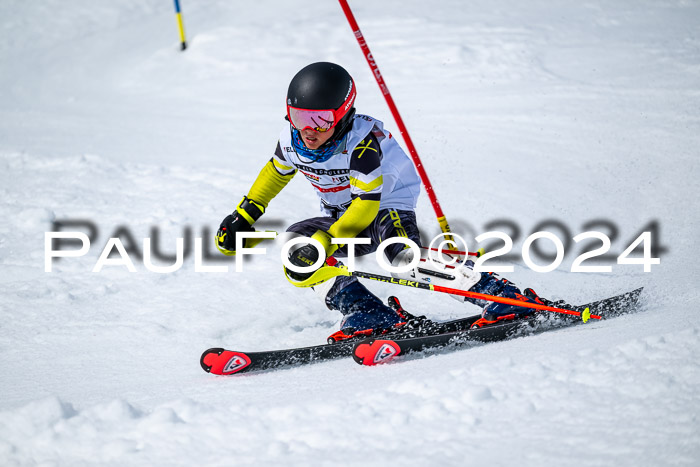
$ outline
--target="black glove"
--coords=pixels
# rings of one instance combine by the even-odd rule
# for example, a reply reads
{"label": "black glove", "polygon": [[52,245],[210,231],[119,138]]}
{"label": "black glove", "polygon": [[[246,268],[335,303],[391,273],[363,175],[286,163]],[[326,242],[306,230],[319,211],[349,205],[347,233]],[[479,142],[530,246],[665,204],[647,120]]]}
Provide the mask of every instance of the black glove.
{"label": "black glove", "polygon": [[[319,258],[318,250],[312,244],[307,244],[289,253],[288,259],[291,264],[301,267],[306,267],[314,265]],[[302,273],[295,272],[287,268],[286,271],[287,275],[294,280],[299,281],[304,281],[314,274],[315,270],[310,272]]]}
{"label": "black glove", "polygon": [[217,248],[223,253],[227,255],[235,254],[236,244],[236,232],[251,232],[256,230],[251,225],[264,213],[264,207],[245,197],[244,198],[233,213],[227,216],[222,222],[216,235],[216,240]]}
{"label": "black glove", "polygon": [[222,222],[216,235],[218,248],[223,249],[231,252],[235,252],[236,244],[236,232],[248,232],[256,230],[248,223],[248,221],[236,211],[226,217]]}
{"label": "black glove", "polygon": [[[301,267],[313,266],[319,258],[319,251],[311,244],[306,244],[288,254],[288,259],[291,264]],[[325,252],[324,259],[333,254],[338,249],[338,245],[332,243],[332,237],[329,233],[319,229],[311,237],[311,239],[318,241]],[[287,275],[292,279],[298,281],[304,281],[313,275],[318,269],[314,270],[310,272],[302,273],[295,272],[285,268]]]}

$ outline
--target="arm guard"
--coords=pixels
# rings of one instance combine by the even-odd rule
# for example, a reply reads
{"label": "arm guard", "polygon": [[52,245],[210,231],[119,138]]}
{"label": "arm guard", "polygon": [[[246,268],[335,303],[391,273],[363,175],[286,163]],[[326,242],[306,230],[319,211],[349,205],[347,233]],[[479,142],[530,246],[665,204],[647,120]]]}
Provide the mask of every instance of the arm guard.
{"label": "arm guard", "polygon": [[280,173],[276,166],[280,165],[280,169],[292,170],[292,168],[284,166],[273,158],[262,169],[252,186],[247,197],[266,208],[271,200],[286,186],[293,177],[296,171],[286,174]]}

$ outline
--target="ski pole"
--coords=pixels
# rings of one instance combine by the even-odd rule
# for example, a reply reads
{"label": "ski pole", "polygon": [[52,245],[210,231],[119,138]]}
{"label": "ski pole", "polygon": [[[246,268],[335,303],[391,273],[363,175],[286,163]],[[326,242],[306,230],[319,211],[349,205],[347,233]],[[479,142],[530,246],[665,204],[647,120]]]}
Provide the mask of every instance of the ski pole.
{"label": "ski pole", "polygon": [[442,232],[446,234],[445,237],[456,249],[456,245],[446,218],[438,201],[432,186],[415,147],[406,128],[377,64],[371,52],[348,3],[347,0],[339,0],[342,9],[356,38],[361,49],[383,95],[399,128],[400,132],[403,137],[417,171],[422,181],[435,213]]}
{"label": "ski pole", "polygon": [[581,312],[513,299],[457,289],[403,279],[397,279],[393,277],[364,272],[356,271],[351,272],[345,267],[322,266],[310,277],[304,281],[295,281],[287,277],[292,284],[298,287],[311,287],[337,276],[351,276],[420,289],[462,296],[474,299],[496,302],[515,306],[559,313],[581,317],[583,322],[587,322],[590,318],[597,319],[602,319],[601,316],[591,314],[588,308]]}

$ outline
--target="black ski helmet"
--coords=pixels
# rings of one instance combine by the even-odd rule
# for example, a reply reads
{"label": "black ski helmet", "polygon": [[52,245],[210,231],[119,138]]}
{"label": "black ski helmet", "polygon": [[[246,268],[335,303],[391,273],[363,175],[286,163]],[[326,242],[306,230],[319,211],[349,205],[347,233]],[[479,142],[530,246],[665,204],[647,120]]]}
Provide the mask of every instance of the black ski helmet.
{"label": "black ski helmet", "polygon": [[300,70],[293,78],[290,83],[287,94],[287,117],[294,126],[289,108],[316,110],[332,110],[334,115],[333,127],[337,127],[333,139],[337,139],[343,136],[348,129],[348,125],[354,114],[354,102],[357,94],[354,81],[348,72],[341,66],[330,62],[318,62],[309,65]]}

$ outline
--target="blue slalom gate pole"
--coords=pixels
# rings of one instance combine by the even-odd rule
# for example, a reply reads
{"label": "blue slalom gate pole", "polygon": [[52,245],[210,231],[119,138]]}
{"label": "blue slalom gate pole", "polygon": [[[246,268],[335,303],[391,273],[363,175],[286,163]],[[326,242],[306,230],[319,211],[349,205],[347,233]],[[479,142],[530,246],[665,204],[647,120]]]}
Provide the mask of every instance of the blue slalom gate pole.
{"label": "blue slalom gate pole", "polygon": [[181,43],[181,50],[185,50],[187,46],[186,41],[184,28],[179,0],[174,0],[174,2],[176,17],[179,30],[180,37]]}

